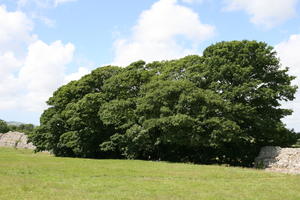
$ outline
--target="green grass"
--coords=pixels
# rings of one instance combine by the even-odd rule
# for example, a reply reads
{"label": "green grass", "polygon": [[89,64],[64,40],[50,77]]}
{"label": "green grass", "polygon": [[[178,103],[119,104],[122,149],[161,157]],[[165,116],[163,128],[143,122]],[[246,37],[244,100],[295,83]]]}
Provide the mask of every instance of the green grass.
{"label": "green grass", "polygon": [[18,150],[7,148],[0,148],[0,200],[66,200],[117,199],[189,199],[222,200],[226,199],[234,200],[238,199],[247,200],[289,200],[300,200],[300,176],[266,172],[252,169],[248,169],[228,167],[199,165],[144,161],[124,160],[100,160],[65,158],[58,158],[42,153],[35,154],[28,150]]}

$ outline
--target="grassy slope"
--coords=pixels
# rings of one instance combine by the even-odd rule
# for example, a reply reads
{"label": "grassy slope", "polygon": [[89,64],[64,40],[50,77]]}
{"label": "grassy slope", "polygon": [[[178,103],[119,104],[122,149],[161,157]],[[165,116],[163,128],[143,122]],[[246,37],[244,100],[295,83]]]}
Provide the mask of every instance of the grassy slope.
{"label": "grassy slope", "polygon": [[56,199],[63,200],[115,199],[203,199],[207,200],[212,199],[220,200],[225,199],[274,200],[291,199],[300,200],[300,176],[271,173],[250,169],[226,167],[156,162],[121,160],[98,160],[66,158],[58,158],[42,153],[34,154],[27,150],[17,150],[5,148],[0,148],[0,200],[39,200],[43,199],[52,200]]}

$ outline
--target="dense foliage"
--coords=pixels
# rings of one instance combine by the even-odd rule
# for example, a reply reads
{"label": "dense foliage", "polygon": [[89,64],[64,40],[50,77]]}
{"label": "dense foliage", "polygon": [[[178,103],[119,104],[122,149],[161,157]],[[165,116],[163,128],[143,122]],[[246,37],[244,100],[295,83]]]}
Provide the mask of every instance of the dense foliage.
{"label": "dense foliage", "polygon": [[251,165],[261,146],[270,145],[276,145],[285,146],[294,143],[296,139],[294,132],[287,129],[281,121],[282,117],[292,114],[290,110],[281,108],[280,102],[293,100],[296,87],[290,85],[294,77],[287,75],[287,69],[282,69],[273,48],[262,42],[250,41],[233,41],[231,42],[220,42],[205,49],[202,56],[188,56],[178,60],[155,62],[147,64],[142,61],[135,62],[125,68],[111,66],[101,67],[77,81],[73,81],[59,88],[48,101],[49,107],[42,115],[40,120],[41,124],[30,137],[39,151],[48,150],[59,156],[73,156],[78,157],[146,159],[190,162],[201,163],[227,163],[235,165]]}
{"label": "dense foliage", "polygon": [[5,121],[0,119],[0,133],[5,133],[9,131],[9,129],[8,125]]}
{"label": "dense foliage", "polygon": [[16,131],[21,132],[27,134],[31,134],[34,129],[35,126],[32,124],[25,124],[21,123],[23,124],[9,124],[8,126],[10,131]]}
{"label": "dense foliage", "polygon": [[0,119],[0,133],[6,133],[10,131],[16,131],[28,134],[31,134],[33,131],[35,126],[32,124],[15,123],[7,122],[3,120]]}

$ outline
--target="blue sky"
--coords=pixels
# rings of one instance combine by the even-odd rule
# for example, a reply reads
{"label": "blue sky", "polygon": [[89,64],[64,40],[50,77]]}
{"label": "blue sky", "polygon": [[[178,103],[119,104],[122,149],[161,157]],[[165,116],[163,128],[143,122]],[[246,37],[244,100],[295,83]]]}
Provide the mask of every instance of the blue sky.
{"label": "blue sky", "polygon": [[[300,76],[300,31],[300,0],[155,0],[112,0],[108,1],[90,0],[0,0],[0,119],[38,124],[40,115],[46,107],[45,102],[57,88],[71,80],[76,80],[93,69],[108,64],[116,64],[124,66],[136,60],[142,59],[148,61],[178,58],[191,54],[199,54],[209,45],[219,41],[240,40],[245,39],[263,41],[275,47],[283,66],[288,66],[292,75]],[[300,94],[297,93],[295,102],[289,103],[283,103],[283,106],[294,109],[294,114],[284,120],[288,127],[300,131]],[[296,78],[294,84],[299,85],[300,79]]]}

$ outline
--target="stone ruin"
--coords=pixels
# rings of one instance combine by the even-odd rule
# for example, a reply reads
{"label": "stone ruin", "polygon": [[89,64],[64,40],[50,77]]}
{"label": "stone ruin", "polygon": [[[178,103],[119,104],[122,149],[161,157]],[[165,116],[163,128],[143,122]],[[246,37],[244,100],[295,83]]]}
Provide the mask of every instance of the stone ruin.
{"label": "stone ruin", "polygon": [[255,164],[257,168],[261,168],[266,170],[269,171],[282,172],[287,173],[300,174],[300,148],[283,148],[275,146],[267,146],[262,148],[260,152],[258,157],[255,160]]}
{"label": "stone ruin", "polygon": [[35,147],[32,143],[28,143],[28,137],[24,133],[16,132],[7,132],[9,133],[0,134],[0,147],[10,147],[26,149],[35,149]]}

